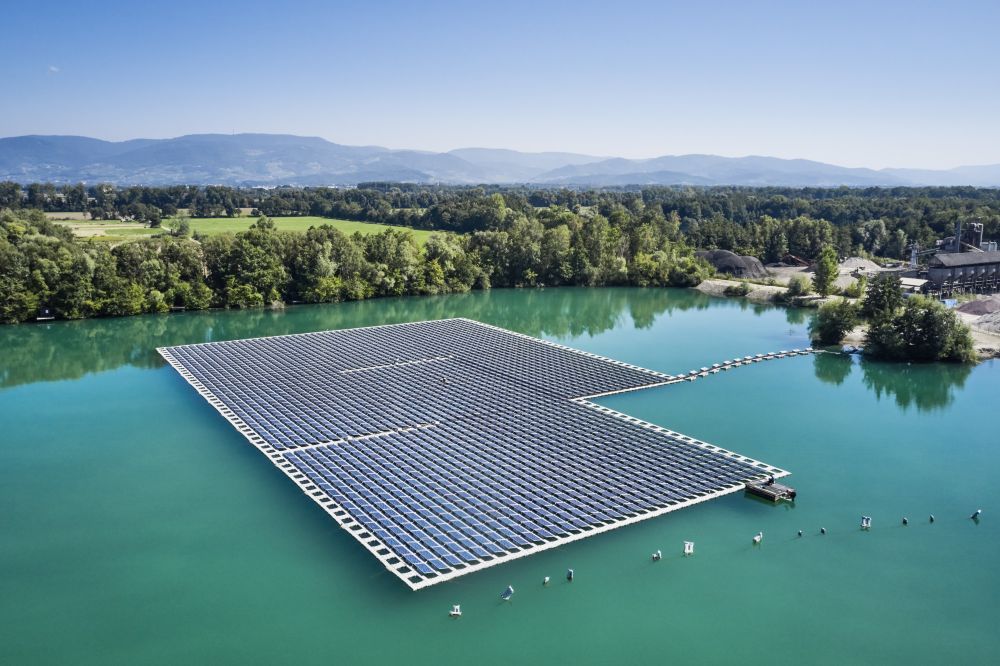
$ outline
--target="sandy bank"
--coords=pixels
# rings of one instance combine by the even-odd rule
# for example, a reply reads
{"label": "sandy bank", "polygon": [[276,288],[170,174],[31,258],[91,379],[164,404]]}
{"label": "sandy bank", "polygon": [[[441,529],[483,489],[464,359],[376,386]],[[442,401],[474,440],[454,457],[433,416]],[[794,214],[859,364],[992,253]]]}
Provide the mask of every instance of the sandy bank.
{"label": "sandy bank", "polygon": [[[728,287],[738,287],[742,284],[741,281],[712,278],[701,282],[695,289],[711,296],[726,297],[725,290]],[[751,283],[747,283],[751,290],[744,298],[751,301],[758,302],[772,302],[775,295],[786,291],[786,287],[762,285]]]}

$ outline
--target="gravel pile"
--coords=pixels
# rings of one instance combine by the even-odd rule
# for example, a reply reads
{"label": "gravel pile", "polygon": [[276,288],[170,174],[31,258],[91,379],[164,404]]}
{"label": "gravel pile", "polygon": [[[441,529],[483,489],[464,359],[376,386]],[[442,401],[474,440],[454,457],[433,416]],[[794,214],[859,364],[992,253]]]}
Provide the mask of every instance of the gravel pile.
{"label": "gravel pile", "polygon": [[761,262],[756,257],[748,256],[740,256],[726,250],[714,250],[710,251],[700,251],[695,254],[705,259],[715,267],[717,271],[731,275],[738,278],[762,278],[767,276],[767,272]]}
{"label": "gravel pile", "polygon": [[881,270],[879,265],[872,261],[859,257],[850,257],[841,262],[840,267],[841,272],[851,272],[859,269],[863,272],[875,272]]}
{"label": "gravel pile", "polygon": [[962,313],[976,315],[985,315],[1000,312],[1000,295],[995,295],[989,297],[967,302],[960,305],[956,309]]}
{"label": "gravel pile", "polygon": [[994,334],[1000,334],[1000,310],[992,313],[981,316],[975,322],[975,326]]}

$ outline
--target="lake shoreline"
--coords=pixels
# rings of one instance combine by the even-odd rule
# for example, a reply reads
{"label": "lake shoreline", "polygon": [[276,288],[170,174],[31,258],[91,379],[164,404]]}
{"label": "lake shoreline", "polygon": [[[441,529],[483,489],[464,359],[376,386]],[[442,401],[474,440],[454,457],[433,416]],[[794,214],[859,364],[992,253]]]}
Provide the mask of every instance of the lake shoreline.
{"label": "lake shoreline", "polygon": [[[746,283],[736,280],[717,278],[711,278],[692,288],[710,296],[726,298],[742,298],[755,303],[766,303],[788,307],[792,306],[775,302],[774,297],[787,291],[786,287]],[[982,329],[974,325],[975,316],[956,312],[957,316],[970,330],[979,363],[996,358],[1000,358],[1000,335]],[[840,341],[843,345],[863,346],[868,326],[863,324],[854,328]],[[743,284],[750,286],[750,292],[741,296],[735,296],[724,293],[727,288],[737,287]],[[829,298],[815,297],[810,300],[810,307],[817,306],[827,301]]]}

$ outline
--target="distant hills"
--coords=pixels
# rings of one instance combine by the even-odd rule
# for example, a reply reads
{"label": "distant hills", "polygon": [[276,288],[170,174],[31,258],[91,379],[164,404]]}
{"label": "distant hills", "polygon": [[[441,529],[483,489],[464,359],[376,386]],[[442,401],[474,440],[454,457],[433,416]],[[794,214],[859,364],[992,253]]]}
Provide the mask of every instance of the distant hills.
{"label": "distant hills", "polygon": [[108,182],[125,185],[212,184],[255,186],[296,185],[352,185],[365,181],[467,184],[490,183],[521,183],[564,186],[690,185],[790,186],[795,187],[964,185],[1000,188],[1000,164],[940,170],[849,168],[807,160],[753,156],[733,158],[710,155],[680,155],[638,160],[556,152],[528,153],[501,149],[465,148],[443,153],[336,144],[317,137],[268,134],[200,134],[167,139],[139,139],[117,142],[74,136],[21,136],[0,139],[0,181],[72,183]]}

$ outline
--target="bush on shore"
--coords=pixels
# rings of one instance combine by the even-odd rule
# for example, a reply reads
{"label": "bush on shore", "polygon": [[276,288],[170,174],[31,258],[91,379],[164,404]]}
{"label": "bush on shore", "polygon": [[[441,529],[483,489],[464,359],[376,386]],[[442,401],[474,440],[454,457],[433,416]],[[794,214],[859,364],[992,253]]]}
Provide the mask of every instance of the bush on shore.
{"label": "bush on shore", "polygon": [[859,323],[859,309],[857,305],[850,301],[843,299],[834,299],[822,305],[810,325],[810,333],[813,340],[821,344],[830,345],[839,343],[848,331],[854,328]]}

